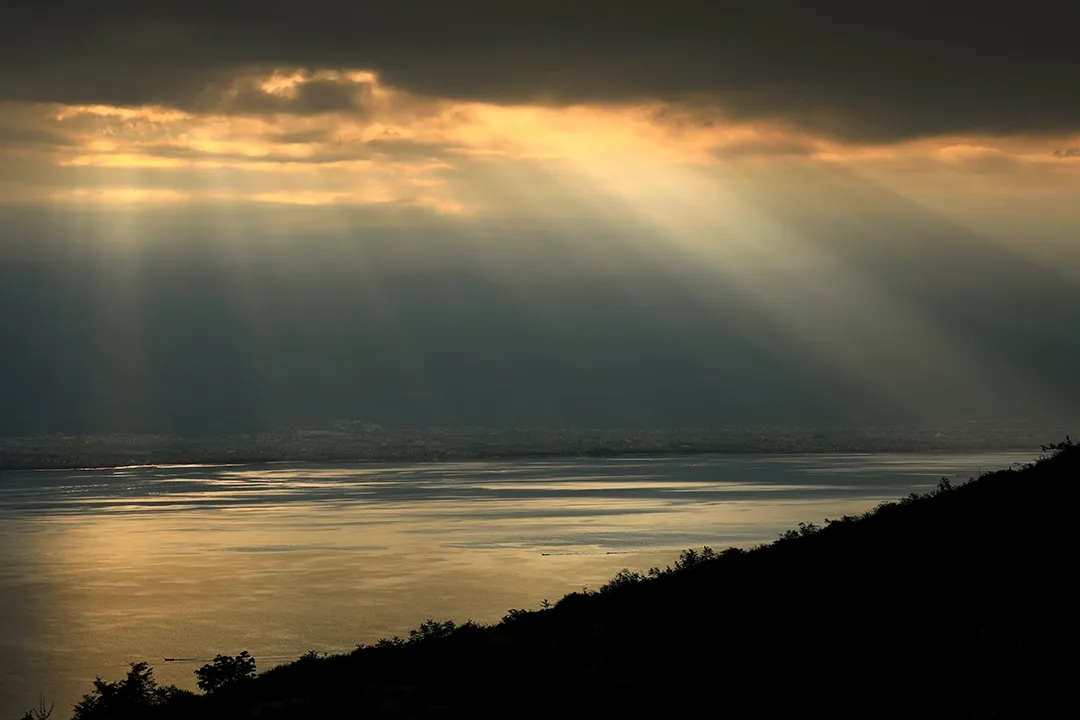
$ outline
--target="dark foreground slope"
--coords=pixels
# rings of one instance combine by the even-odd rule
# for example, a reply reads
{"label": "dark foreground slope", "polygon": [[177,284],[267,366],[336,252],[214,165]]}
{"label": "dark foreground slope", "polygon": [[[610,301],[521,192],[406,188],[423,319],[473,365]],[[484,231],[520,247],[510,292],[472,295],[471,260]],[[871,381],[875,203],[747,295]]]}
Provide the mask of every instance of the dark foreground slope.
{"label": "dark foreground slope", "polygon": [[805,527],[768,546],[746,552],[728,551],[711,560],[685,554],[677,569],[643,580],[625,574],[598,593],[569,595],[548,611],[512,613],[496,628],[428,626],[413,640],[360,649],[347,656],[302,660],[206,696],[179,695],[165,705],[134,716],[169,718],[507,717],[627,716],[830,717],[1036,717],[1071,713],[1075,592],[1070,587],[1076,567],[1072,526],[1074,485],[1080,472],[1080,447],[1067,445],[1032,467],[994,473],[962,486],[884,506],[860,518],[844,518],[821,529]]}

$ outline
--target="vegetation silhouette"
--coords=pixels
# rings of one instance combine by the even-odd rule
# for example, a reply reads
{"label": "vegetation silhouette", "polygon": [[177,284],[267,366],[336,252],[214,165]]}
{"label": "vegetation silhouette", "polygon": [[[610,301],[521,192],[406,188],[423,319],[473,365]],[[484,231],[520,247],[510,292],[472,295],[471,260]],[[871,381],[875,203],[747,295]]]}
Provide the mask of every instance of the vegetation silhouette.
{"label": "vegetation silhouette", "polygon": [[[839,718],[993,718],[1050,716],[1072,705],[1072,665],[1066,661],[1068,628],[1075,626],[1072,579],[1076,542],[1071,526],[1080,462],[1080,448],[1067,437],[1035,464],[988,474],[956,487],[944,479],[935,491],[883,504],[865,514],[798,526],[771,543],[746,550],[685,550],[673,566],[642,573],[624,569],[598,591],[573,592],[544,610],[513,609],[495,626],[429,620],[408,634],[327,658],[310,653],[299,660],[202,696],[156,686],[145,663],[133,664],[127,678],[116,683],[95,682],[95,692],[76,707],[76,720],[286,718],[366,717],[383,718],[630,716],[690,717],[708,714],[742,718],[812,716]],[[246,669],[231,659],[218,665]]]}
{"label": "vegetation silhouette", "polygon": [[54,702],[47,705],[43,695],[39,696],[39,703],[38,707],[30,709],[22,716],[21,720],[51,720],[55,707]]}
{"label": "vegetation silhouette", "polygon": [[245,649],[238,656],[216,655],[212,662],[205,665],[194,671],[199,689],[207,693],[218,692],[225,688],[231,687],[254,678],[256,674],[256,662]]}
{"label": "vegetation silhouette", "polygon": [[73,720],[125,720],[148,717],[152,710],[169,705],[176,707],[182,705],[184,700],[195,697],[193,693],[171,686],[159,686],[153,676],[152,670],[147,662],[131,663],[126,677],[116,682],[105,682],[99,677],[95,679],[93,692],[86,695],[74,707]]}

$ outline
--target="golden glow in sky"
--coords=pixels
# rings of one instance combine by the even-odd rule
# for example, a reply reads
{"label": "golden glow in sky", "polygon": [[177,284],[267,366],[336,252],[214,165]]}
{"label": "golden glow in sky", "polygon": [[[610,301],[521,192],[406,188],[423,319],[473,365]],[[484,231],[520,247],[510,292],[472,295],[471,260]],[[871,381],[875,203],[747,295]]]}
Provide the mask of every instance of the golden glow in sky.
{"label": "golden glow in sky", "polygon": [[0,162],[9,168],[2,195],[9,204],[31,202],[141,204],[208,201],[246,204],[397,206],[452,216],[505,212],[476,183],[471,170],[525,163],[557,166],[590,178],[603,190],[631,198],[645,191],[646,184],[679,183],[680,168],[696,167],[731,173],[748,166],[782,173],[786,163],[837,164],[902,194],[958,206],[980,196],[1055,196],[1080,192],[1080,157],[1069,151],[1080,143],[1078,137],[940,137],[877,145],[854,144],[812,135],[776,121],[724,121],[721,109],[704,117],[701,110],[660,102],[556,107],[471,103],[421,97],[384,85],[371,70],[294,70],[237,76],[201,93],[195,111],[162,107],[66,106],[8,103],[0,107]]}
{"label": "golden glow in sky", "polygon": [[[289,69],[237,75],[207,87],[189,108],[9,103],[0,106],[0,196],[6,205],[101,210],[95,220],[111,238],[143,242],[133,219],[163,209],[196,215],[209,205],[228,212],[216,213],[234,234],[256,221],[271,227],[281,218],[300,218],[305,229],[325,230],[393,218],[400,222],[501,223],[500,242],[509,242],[522,223],[555,227],[579,247],[580,259],[602,269],[607,263],[580,219],[591,218],[627,231],[621,249],[662,269],[675,257],[686,268],[699,268],[767,314],[771,323],[831,366],[898,406],[919,404],[910,387],[966,389],[974,398],[987,386],[1024,387],[990,358],[982,358],[930,318],[864,277],[833,247],[809,236],[803,221],[807,213],[831,217],[841,237],[871,197],[884,211],[938,218],[1033,259],[1059,274],[1079,273],[1054,246],[1035,237],[1069,238],[1080,229],[1074,201],[1080,193],[1080,136],[986,135],[928,137],[874,144],[817,135],[776,119],[731,119],[720,106],[658,101],[556,106],[465,102],[416,95],[383,83],[375,72],[359,69]],[[489,275],[514,296],[528,294],[494,270]],[[699,303],[710,312],[720,312],[706,290]]]}

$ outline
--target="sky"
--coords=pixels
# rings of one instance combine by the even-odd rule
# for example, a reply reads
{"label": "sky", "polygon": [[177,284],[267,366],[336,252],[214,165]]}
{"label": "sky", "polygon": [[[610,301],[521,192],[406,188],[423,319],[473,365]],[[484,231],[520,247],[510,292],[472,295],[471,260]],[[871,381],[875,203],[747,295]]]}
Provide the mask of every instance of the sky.
{"label": "sky", "polygon": [[0,434],[136,431],[206,433],[314,426],[344,419],[403,425],[445,424],[676,427],[746,424],[945,424],[971,420],[1060,422],[1080,402],[1080,174],[1079,11],[1052,4],[717,2],[305,2],[103,2],[12,3],[0,34]]}

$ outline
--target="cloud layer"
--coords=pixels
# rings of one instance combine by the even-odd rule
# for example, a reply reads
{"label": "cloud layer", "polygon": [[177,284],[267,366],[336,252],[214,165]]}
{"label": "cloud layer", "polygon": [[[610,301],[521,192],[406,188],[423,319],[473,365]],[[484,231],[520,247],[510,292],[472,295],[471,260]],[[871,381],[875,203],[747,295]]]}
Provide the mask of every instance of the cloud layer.
{"label": "cloud layer", "polygon": [[[1080,128],[1080,100],[1073,89],[1080,62],[1074,50],[1079,10],[1058,4],[1027,3],[1021,11],[1006,5],[929,2],[884,3],[765,0],[756,3],[672,2],[661,7],[619,2],[570,3],[526,0],[510,3],[481,0],[448,4],[432,0],[365,4],[335,0],[314,0],[302,6],[270,0],[253,9],[233,4],[165,1],[151,4],[110,0],[100,3],[26,3],[12,12],[0,30],[0,98],[73,104],[165,105],[194,110],[206,88],[246,67],[359,67],[375,69],[389,84],[421,95],[498,103],[586,103],[691,98],[722,107],[735,118],[779,118],[817,134],[868,141],[953,133],[1063,132]],[[335,84],[312,84],[293,103],[295,108],[343,109],[350,101]],[[233,100],[241,106],[250,99],[241,92]]]}
{"label": "cloud layer", "polygon": [[359,69],[279,69],[224,76],[202,89],[190,108],[168,106],[8,102],[0,104],[0,162],[5,166],[5,202],[175,202],[184,201],[263,202],[302,205],[376,205],[422,208],[441,214],[505,213],[505,204],[488,197],[494,188],[479,176],[511,171],[514,163],[554,163],[606,192],[623,193],[635,172],[626,165],[656,168],[685,166],[743,168],[760,162],[780,169],[786,163],[808,161],[834,163],[890,176],[887,184],[905,184],[914,191],[930,175],[937,184],[952,178],[951,192],[970,193],[995,187],[1020,192],[1036,187],[1052,193],[1077,189],[1077,135],[1046,138],[1035,135],[955,135],[884,143],[841,141],[777,120],[734,118],[719,109],[677,101],[598,103],[561,107],[469,101],[423,96],[388,84],[374,71]]}

